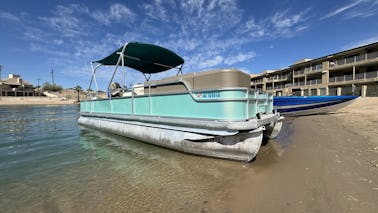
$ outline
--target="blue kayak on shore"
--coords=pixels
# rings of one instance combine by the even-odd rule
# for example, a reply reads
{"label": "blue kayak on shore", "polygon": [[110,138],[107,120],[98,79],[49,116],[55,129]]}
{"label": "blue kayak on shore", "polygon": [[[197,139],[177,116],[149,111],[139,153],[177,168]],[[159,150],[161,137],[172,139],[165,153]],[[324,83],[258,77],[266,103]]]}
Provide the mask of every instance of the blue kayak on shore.
{"label": "blue kayak on shore", "polygon": [[274,101],[273,104],[275,109],[282,114],[296,116],[302,115],[321,114],[331,112],[346,106],[355,100],[360,96],[281,96],[279,97],[274,97]]}

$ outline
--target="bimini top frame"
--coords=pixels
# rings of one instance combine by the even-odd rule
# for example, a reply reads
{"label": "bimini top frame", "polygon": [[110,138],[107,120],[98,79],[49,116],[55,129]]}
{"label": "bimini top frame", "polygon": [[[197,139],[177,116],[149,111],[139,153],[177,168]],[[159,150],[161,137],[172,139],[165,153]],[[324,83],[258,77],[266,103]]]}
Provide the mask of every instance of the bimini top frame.
{"label": "bimini top frame", "polygon": [[[91,63],[92,71],[92,75],[89,87],[90,91],[93,80],[95,83],[96,89],[98,92],[98,86],[95,75],[97,69],[102,65],[106,65],[115,66],[112,76],[108,86],[108,91],[119,66],[125,67],[126,66],[134,69],[139,71],[143,73],[147,81],[150,79],[151,74],[165,71],[171,69],[178,69],[177,75],[182,74],[182,69],[184,62],[182,58],[175,53],[165,48],[156,45],[148,44],[137,42],[131,42],[127,43],[114,52],[108,56],[102,59]],[[96,67],[92,65],[97,64]]]}

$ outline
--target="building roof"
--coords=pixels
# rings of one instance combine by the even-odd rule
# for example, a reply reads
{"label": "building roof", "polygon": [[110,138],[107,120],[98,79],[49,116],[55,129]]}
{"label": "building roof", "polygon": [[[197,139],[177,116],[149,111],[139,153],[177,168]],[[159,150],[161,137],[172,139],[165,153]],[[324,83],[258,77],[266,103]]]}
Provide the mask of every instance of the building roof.
{"label": "building roof", "polygon": [[[27,81],[22,79],[23,78],[9,78],[7,79],[1,80],[0,82],[5,85],[9,85],[20,86],[22,85],[27,86],[33,86],[32,84]],[[20,79],[21,79],[21,83],[17,80]]]}

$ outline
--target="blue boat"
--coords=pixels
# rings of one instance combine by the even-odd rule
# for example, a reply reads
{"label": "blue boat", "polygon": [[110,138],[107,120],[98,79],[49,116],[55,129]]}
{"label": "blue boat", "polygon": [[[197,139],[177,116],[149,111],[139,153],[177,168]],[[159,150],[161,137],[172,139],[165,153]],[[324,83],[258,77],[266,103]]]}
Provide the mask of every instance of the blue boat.
{"label": "blue boat", "polygon": [[[255,91],[250,88],[250,75],[235,69],[225,69],[213,70],[196,73],[182,74],[182,67],[184,60],[173,52],[160,46],[135,42],[127,43],[110,55],[100,60],[93,62],[90,89],[93,81],[97,89],[96,70],[103,66],[113,66],[114,70],[108,86],[108,98],[99,99],[95,94],[89,94],[88,100],[80,102],[80,116],[77,122],[83,126],[120,135],[149,143],[192,154],[244,161],[251,161],[256,155],[262,142],[263,137],[274,138],[281,130],[283,117],[273,109],[273,98],[271,94]],[[146,76],[146,82],[127,89],[121,87],[113,80],[118,67],[132,68]],[[159,80],[150,80],[150,75],[171,69],[178,69],[177,75]]]}
{"label": "blue boat", "polygon": [[308,115],[317,114],[321,114],[325,113],[332,112],[348,105],[358,98],[360,96],[281,96],[279,97],[274,97],[274,109],[282,114],[292,116]]}

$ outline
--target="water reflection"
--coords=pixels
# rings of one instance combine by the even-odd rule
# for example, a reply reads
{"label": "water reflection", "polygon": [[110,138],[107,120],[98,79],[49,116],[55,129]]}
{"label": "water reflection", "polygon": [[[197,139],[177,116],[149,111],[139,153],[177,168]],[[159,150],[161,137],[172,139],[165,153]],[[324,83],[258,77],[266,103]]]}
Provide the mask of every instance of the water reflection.
{"label": "water reflection", "polygon": [[200,208],[204,201],[219,196],[220,200],[223,197],[226,189],[234,184],[237,184],[242,172],[246,169],[240,162],[236,162],[224,160],[200,157],[182,153],[151,145],[145,143],[114,135],[105,133],[90,129],[82,128],[80,135],[80,144],[86,149],[93,152],[94,158],[109,161],[114,169],[113,176],[108,178],[120,181],[123,186],[127,185],[127,190],[129,193],[124,194],[124,202],[128,203],[127,210],[137,210],[135,208],[147,210],[162,210],[172,211],[173,209],[178,210],[192,211],[195,208]]}

